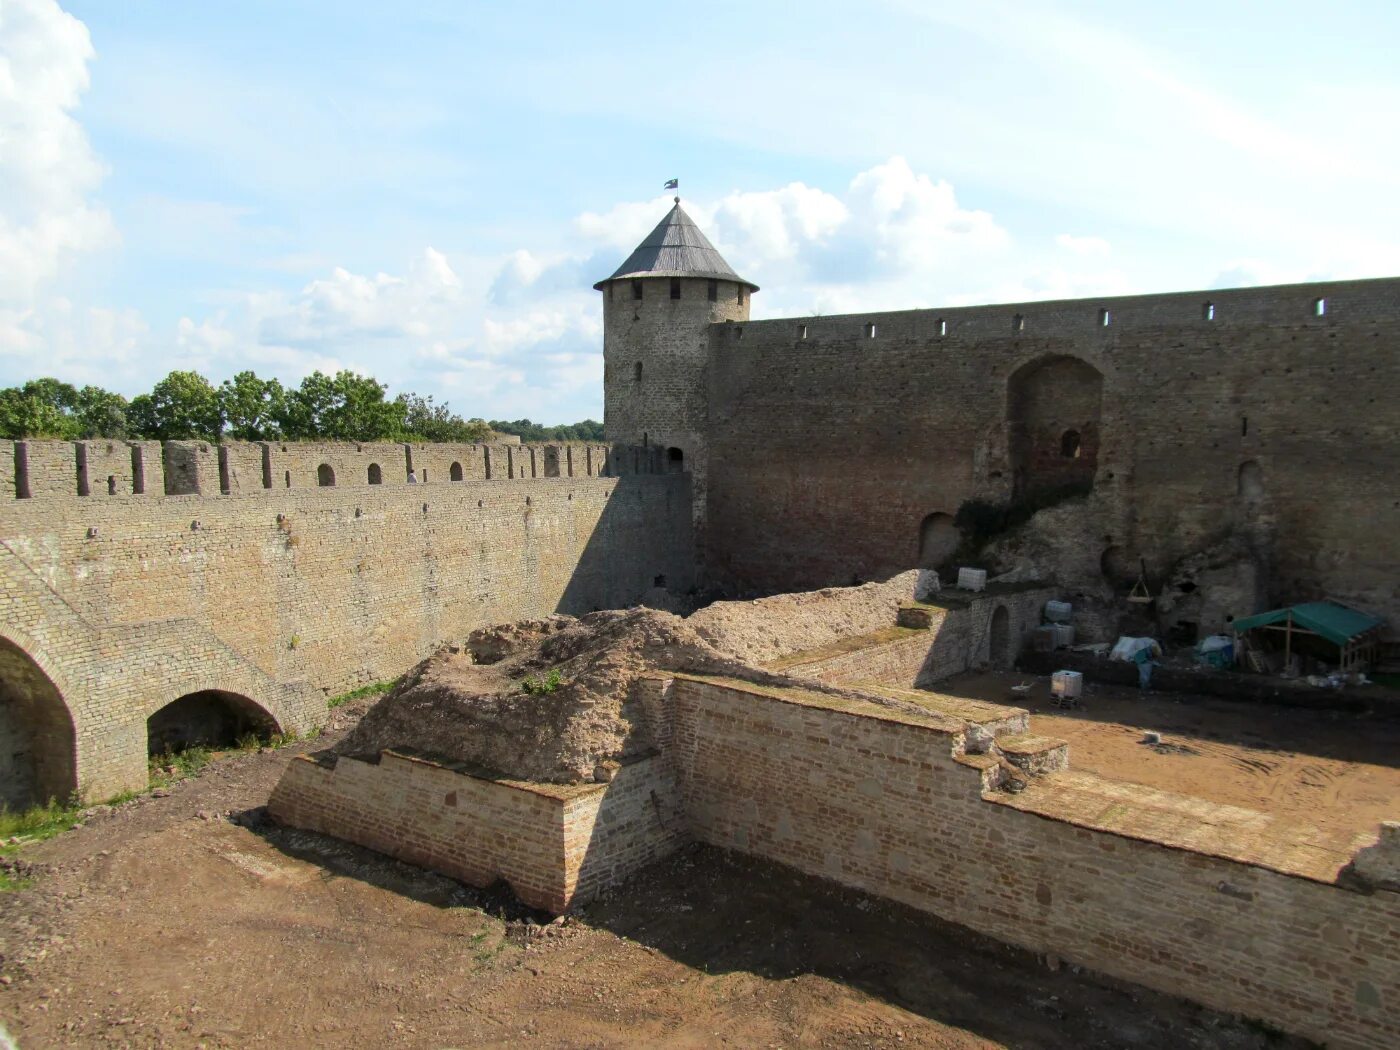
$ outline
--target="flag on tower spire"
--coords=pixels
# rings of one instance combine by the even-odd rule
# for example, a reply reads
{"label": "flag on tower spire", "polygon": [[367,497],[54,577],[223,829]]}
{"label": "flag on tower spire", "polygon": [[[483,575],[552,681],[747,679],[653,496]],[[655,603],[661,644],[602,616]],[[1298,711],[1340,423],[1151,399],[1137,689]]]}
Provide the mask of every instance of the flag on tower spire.
{"label": "flag on tower spire", "polygon": [[678,189],[678,179],[673,178],[665,182],[663,188],[669,190],[674,189]]}

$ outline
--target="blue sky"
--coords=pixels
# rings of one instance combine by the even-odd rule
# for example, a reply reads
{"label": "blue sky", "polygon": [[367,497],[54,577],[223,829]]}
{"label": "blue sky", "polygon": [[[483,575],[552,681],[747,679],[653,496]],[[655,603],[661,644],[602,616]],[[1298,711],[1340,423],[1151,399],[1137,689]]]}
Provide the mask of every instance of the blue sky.
{"label": "blue sky", "polygon": [[601,312],[590,283],[606,275],[665,212],[664,179],[679,176],[686,205],[739,272],[761,285],[755,316],[836,312],[1400,274],[1400,77],[1393,57],[1400,21],[1398,4],[955,2],[629,4],[269,2],[210,3],[0,0],[0,385],[47,373],[137,393],[172,368],[197,368],[217,381],[244,367],[294,383],[310,370],[349,367],[449,403],[462,414],[562,422],[601,415]]}

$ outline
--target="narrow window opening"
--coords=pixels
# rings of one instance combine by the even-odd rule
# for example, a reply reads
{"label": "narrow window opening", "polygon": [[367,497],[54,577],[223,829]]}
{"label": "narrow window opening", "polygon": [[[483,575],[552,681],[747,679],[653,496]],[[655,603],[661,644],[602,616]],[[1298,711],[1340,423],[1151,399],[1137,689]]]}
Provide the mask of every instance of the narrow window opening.
{"label": "narrow window opening", "polygon": [[334,471],[330,465],[323,463],[318,466],[317,471],[317,477],[318,485],[322,487],[332,487],[335,483]]}
{"label": "narrow window opening", "polygon": [[1063,458],[1079,458],[1081,451],[1081,438],[1079,432],[1072,430],[1068,430],[1062,435],[1060,451]]}
{"label": "narrow window opening", "polygon": [[422,473],[421,481],[424,483],[428,483],[428,470],[425,468]]}
{"label": "narrow window opening", "polygon": [[144,494],[145,490],[144,463],[141,446],[137,445],[130,446],[133,486],[133,494]]}
{"label": "narrow window opening", "polygon": [[806,340],[808,337],[808,326],[804,324],[798,326],[798,340]]}
{"label": "narrow window opening", "polygon": [[14,465],[16,498],[21,499],[31,498],[27,454],[27,445],[23,443],[16,443],[14,447]]}
{"label": "narrow window opening", "polygon": [[108,484],[108,495],[113,496],[117,494],[117,479],[115,475],[109,475],[107,480]]}
{"label": "narrow window opening", "polygon": [[269,445],[262,446],[262,484],[264,489],[271,489],[273,486],[273,473],[271,455],[271,449]]}
{"label": "narrow window opening", "polygon": [[1320,297],[1313,301],[1313,311],[1315,316],[1322,317],[1326,315],[1327,305],[1326,298]]}
{"label": "narrow window opening", "polygon": [[1013,320],[1013,331],[1018,332],[1024,331],[1025,327],[1025,320],[1024,316],[1020,314],[1016,314]]}
{"label": "narrow window opening", "polygon": [[677,300],[681,298],[681,283],[679,278],[671,278],[670,283],[670,299]]}
{"label": "narrow window opening", "polygon": [[290,470],[284,472],[284,479],[285,487],[289,489],[291,487],[291,481]]}
{"label": "narrow window opening", "polygon": [[459,482],[463,480],[463,469],[460,462],[452,462],[450,469],[450,481]]}
{"label": "narrow window opening", "polygon": [[229,453],[226,446],[221,445],[218,449],[218,462],[220,489],[222,494],[227,495],[231,493],[231,473],[229,461]]}
{"label": "narrow window opening", "polygon": [[937,334],[941,337],[947,335],[948,326],[946,320],[940,318],[937,323]]}
{"label": "narrow window opening", "polygon": [[746,290],[743,285],[737,285],[737,299],[738,305],[743,306],[745,302]]}
{"label": "narrow window opening", "polygon": [[718,299],[718,280],[708,280],[707,296],[709,301],[714,302]]}
{"label": "narrow window opening", "polygon": [[865,334],[868,339],[872,339],[876,338],[877,332],[877,324],[870,322],[865,325]]}
{"label": "narrow window opening", "polygon": [[77,495],[84,497],[90,495],[86,444],[78,443],[75,447],[77,486]]}
{"label": "narrow window opening", "polygon": [[634,364],[634,382],[641,383],[643,376],[643,363],[639,361]]}
{"label": "narrow window opening", "polygon": [[666,588],[666,577],[663,573],[654,577],[653,582],[653,587],[658,588]]}
{"label": "narrow window opening", "polygon": [[615,296],[615,284],[608,284],[608,297],[609,301],[614,300]]}
{"label": "narrow window opening", "polygon": [[378,485],[382,484],[382,470],[379,464],[372,463],[368,466],[367,475],[368,484],[373,485]]}
{"label": "narrow window opening", "polygon": [[667,451],[667,471],[670,473],[680,473],[684,471],[684,451],[677,447],[670,447]]}
{"label": "narrow window opening", "polygon": [[1100,327],[1108,327],[1111,323],[1112,319],[1112,315],[1110,310],[1106,308],[1100,308],[1098,316]]}
{"label": "narrow window opening", "polygon": [[735,328],[735,335],[736,341],[742,339],[743,335],[743,329],[741,326]]}
{"label": "narrow window opening", "polygon": [[642,300],[644,295],[643,288],[643,281],[639,279],[635,279],[631,281],[632,295],[633,300]]}
{"label": "narrow window opening", "polygon": [[1241,437],[1248,435],[1248,416],[1241,416]]}
{"label": "narrow window opening", "polygon": [[1211,321],[1215,320],[1215,303],[1208,301],[1203,305],[1203,319],[1207,321]]}

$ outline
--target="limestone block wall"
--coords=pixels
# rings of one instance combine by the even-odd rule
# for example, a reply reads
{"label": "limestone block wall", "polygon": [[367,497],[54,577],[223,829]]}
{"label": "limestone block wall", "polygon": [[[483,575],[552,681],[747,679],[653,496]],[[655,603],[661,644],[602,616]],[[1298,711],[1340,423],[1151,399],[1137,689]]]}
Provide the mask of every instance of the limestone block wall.
{"label": "limestone block wall", "polygon": [[[1337,1047],[1394,1046],[1400,1027],[1400,893],[1358,891],[1289,872],[1286,853],[1275,868],[1152,840],[1151,825],[1122,823],[1117,831],[1094,830],[1051,801],[1036,813],[993,801],[1013,797],[987,791],[989,770],[962,758],[950,733],[896,714],[841,710],[826,700],[678,676],[666,691],[676,774],[693,835],[704,841],[763,857],[931,912],[1014,944],[1275,1025]],[[1127,791],[1110,810],[1131,812],[1132,785],[1119,785]],[[1222,841],[1249,834],[1242,826]]]}
{"label": "limestone block wall", "polygon": [[[200,443],[167,443],[166,474],[185,495],[163,495],[152,469],[143,493],[107,494],[106,480],[87,497],[77,495],[77,451],[71,443],[25,442],[0,445],[0,460],[29,470],[30,495],[20,498],[18,481],[0,495],[0,540],[9,607],[0,632],[40,666],[62,668],[55,685],[71,736],[70,781],[57,795],[79,788],[99,796],[145,783],[145,720],[162,705],[196,689],[219,689],[249,698],[287,728],[309,728],[325,717],[324,698],[364,683],[394,678],[442,644],[487,623],[635,604],[661,575],[681,592],[694,580],[687,475],[553,476],[451,482],[429,465],[429,483],[370,485],[348,449],[299,448],[303,472],[335,459],[357,484],[284,488],[245,488],[246,472],[222,495],[218,448]],[[31,718],[6,701],[15,691],[0,674],[0,721]],[[256,461],[231,448],[225,469]],[[585,448],[584,466],[605,464]],[[382,450],[365,446],[356,455],[368,458]]]}
{"label": "limestone block wall", "polygon": [[[716,583],[772,593],[881,577],[918,564],[920,524],[930,513],[954,514],[967,499],[1010,500],[1017,486],[1016,405],[1054,416],[1062,402],[1064,430],[1081,431],[1103,513],[1087,563],[1114,550],[1125,565],[1142,555],[1158,570],[1236,530],[1267,546],[1275,601],[1327,594],[1400,620],[1393,568],[1400,560],[1400,511],[1389,483],[1400,425],[1400,402],[1386,393],[1400,384],[1400,279],[1386,279],[1105,299],[755,321],[710,329],[706,572]],[[1032,466],[1040,454],[1060,456],[1059,447],[1025,452]],[[1086,392],[1095,373],[1102,392],[1092,400]]]}
{"label": "limestone block wall", "polygon": [[532,906],[559,914],[617,884],[641,866],[674,850],[686,837],[673,780],[655,757],[624,766],[610,784],[558,785],[481,778],[427,757],[384,751],[374,761],[327,755],[294,758],[269,801],[269,812],[277,821],[357,843],[484,888],[503,878],[518,898]]}

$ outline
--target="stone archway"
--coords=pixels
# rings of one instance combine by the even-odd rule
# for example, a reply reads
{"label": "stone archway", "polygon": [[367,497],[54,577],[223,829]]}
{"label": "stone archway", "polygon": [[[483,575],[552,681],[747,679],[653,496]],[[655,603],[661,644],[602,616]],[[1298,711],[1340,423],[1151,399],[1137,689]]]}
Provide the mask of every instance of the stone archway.
{"label": "stone archway", "polygon": [[65,801],[77,791],[75,731],[71,715],[61,692],[37,661],[16,643],[0,637],[0,805],[17,810],[53,799]]}
{"label": "stone archway", "polygon": [[198,746],[219,748],[233,746],[241,736],[251,732],[263,737],[279,731],[277,720],[264,708],[246,696],[225,690],[207,689],[186,693],[156,710],[147,717],[147,751],[152,756]]}
{"label": "stone archway", "polygon": [[1064,355],[1038,358],[1021,367],[1008,379],[1007,406],[1008,442],[1017,498],[1040,492],[1091,487],[1096,472],[1099,449],[1103,377],[1099,370],[1081,359]]}

